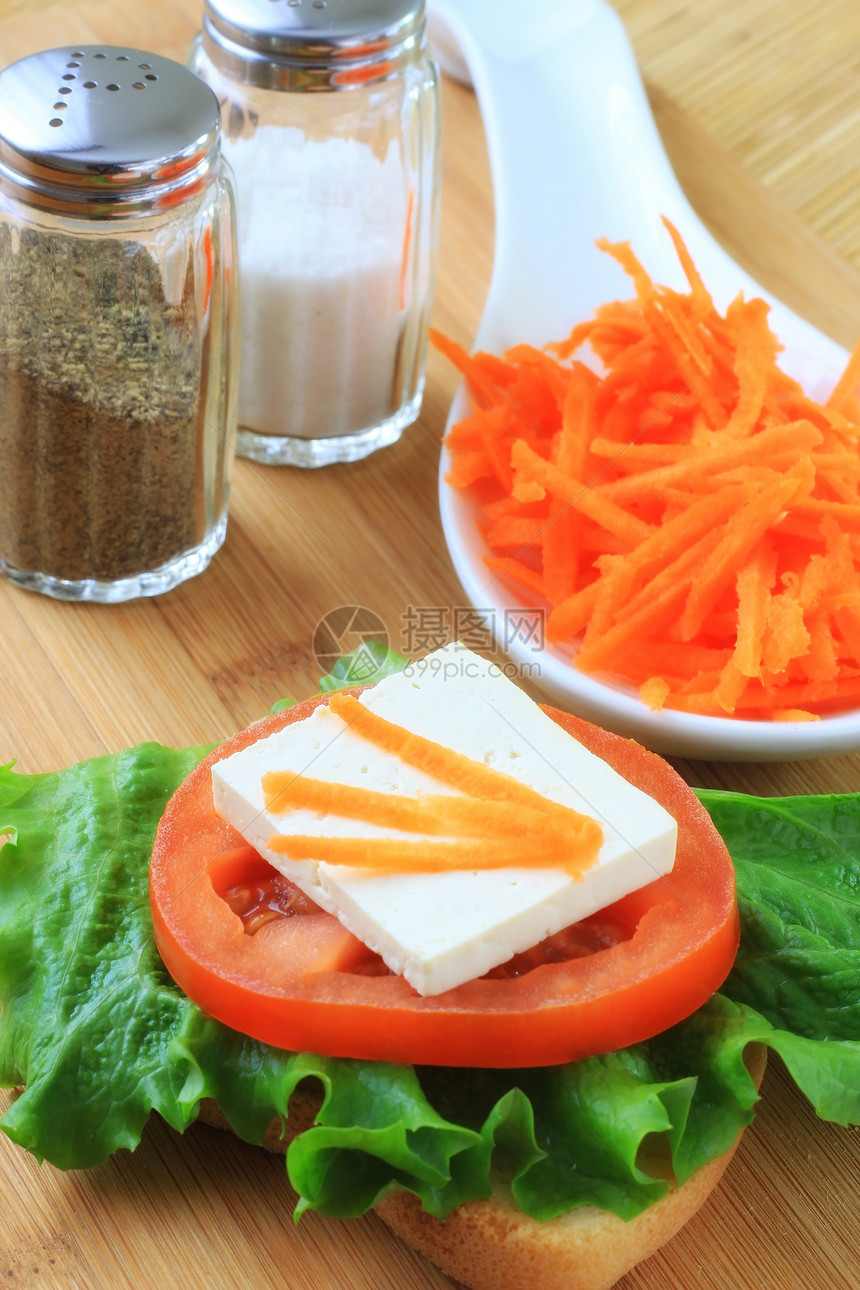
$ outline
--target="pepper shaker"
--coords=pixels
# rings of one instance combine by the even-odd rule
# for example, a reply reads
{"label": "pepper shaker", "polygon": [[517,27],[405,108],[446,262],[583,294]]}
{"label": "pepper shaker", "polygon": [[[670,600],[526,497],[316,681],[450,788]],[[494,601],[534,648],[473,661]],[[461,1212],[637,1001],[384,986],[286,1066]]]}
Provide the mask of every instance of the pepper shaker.
{"label": "pepper shaker", "polygon": [[206,0],[202,30],[191,51],[190,66],[213,87],[222,106],[225,152],[236,176],[242,289],[238,453],[257,461],[310,467],[359,459],[396,440],[420,413],[438,222],[439,113],[437,72],[426,48],[424,0]]}
{"label": "pepper shaker", "polygon": [[163,592],[204,569],[225,537],[229,469],[235,431],[235,217],[231,186],[220,156],[220,109],[212,91],[181,64],[131,48],[71,45],[29,56],[0,72],[0,571],[21,586],[64,599],[114,601]]}

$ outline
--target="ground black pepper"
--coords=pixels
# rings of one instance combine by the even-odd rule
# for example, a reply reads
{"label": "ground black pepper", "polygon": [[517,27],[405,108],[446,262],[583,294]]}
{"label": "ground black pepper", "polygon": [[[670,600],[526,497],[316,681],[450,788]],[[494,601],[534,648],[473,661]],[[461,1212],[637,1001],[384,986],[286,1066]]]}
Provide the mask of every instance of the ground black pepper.
{"label": "ground black pepper", "polygon": [[98,236],[74,237],[35,228],[19,230],[0,221],[0,559],[16,570],[76,581],[86,579],[112,581],[155,569],[201,543],[206,533],[206,507],[202,499],[203,421],[198,412],[207,356],[194,299],[195,281],[190,261],[179,274],[178,300],[168,299],[157,260],[146,246]]}

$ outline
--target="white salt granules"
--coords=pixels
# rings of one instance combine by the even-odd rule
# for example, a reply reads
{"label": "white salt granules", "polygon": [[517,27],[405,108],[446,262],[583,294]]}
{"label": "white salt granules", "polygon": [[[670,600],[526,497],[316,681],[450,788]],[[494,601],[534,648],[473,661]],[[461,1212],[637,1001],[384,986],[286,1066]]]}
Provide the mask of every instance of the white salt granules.
{"label": "white salt granules", "polygon": [[403,169],[396,143],[381,160],[367,144],[348,139],[308,140],[301,129],[262,125],[253,136],[223,144],[236,176],[241,277],[241,339],[239,425],[256,433],[301,438],[319,438],[355,433],[378,425],[396,410],[395,374],[404,312],[401,295],[408,213]]}

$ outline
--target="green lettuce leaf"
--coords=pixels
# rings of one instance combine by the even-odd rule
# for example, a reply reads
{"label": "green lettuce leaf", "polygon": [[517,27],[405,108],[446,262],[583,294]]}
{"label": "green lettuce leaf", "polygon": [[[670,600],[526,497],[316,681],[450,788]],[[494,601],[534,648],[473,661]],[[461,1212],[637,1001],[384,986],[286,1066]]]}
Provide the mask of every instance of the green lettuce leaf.
{"label": "green lettuce leaf", "polygon": [[0,833],[13,835],[0,854],[0,1085],[26,1084],[26,1090],[5,1115],[2,1126],[14,1140],[63,1167],[87,1167],[121,1146],[134,1147],[152,1107],[177,1128],[185,1128],[189,1118],[176,1101],[183,1077],[166,1058],[171,1034],[191,1005],[174,989],[155,948],[149,916],[147,860],[156,826],[171,793],[202,756],[204,748],[178,752],[149,743],[134,750],[91,761],[51,775],[18,776],[8,767],[0,771]]}
{"label": "green lettuce leaf", "polygon": [[725,991],[736,1000],[749,1003],[779,1026],[811,1039],[860,1039],[860,801],[854,794],[762,799],[740,794],[702,790],[699,795],[728,846],[736,868],[742,925],[742,945]]}
{"label": "green lettuce leaf", "polygon": [[329,674],[320,680],[320,692],[329,692],[352,686],[372,684],[401,671],[408,665],[409,660],[376,641],[370,640],[357,649],[339,659]]}
{"label": "green lettuce leaf", "polygon": [[[272,1117],[285,1116],[290,1094],[302,1080],[314,1080],[323,1099],[316,1125],[290,1144],[286,1165],[303,1209],[341,1216],[361,1214],[391,1188],[407,1188],[440,1218],[466,1199],[484,1197],[502,1180],[525,1211],[542,1219],[587,1202],[630,1218],[667,1191],[666,1168],[654,1173],[648,1162],[664,1154],[679,1181],[728,1147],[752,1115],[757,1093],[742,1061],[746,1044],[760,1040],[778,1052],[821,1116],[843,1123],[860,1121],[860,973],[852,839],[860,828],[860,799],[801,799],[781,806],[729,794],[701,794],[737,858],[744,941],[741,957],[724,993],[664,1035],[626,1050],[562,1067],[516,1071],[419,1069],[279,1052],[210,1020],[173,985],[154,947],[148,901],[148,861],[155,829],[167,799],[207,749],[173,750],[150,744],[49,775],[24,776],[0,769],[0,833],[12,835],[0,854],[0,1084],[26,1086],[1,1122],[10,1138],[63,1169],[95,1165],[120,1147],[134,1148],[153,1109],[180,1131],[195,1119],[202,1097],[215,1097],[240,1136],[259,1143]],[[322,684],[325,690],[356,681],[346,665]],[[392,672],[407,661],[389,653],[377,661]]]}

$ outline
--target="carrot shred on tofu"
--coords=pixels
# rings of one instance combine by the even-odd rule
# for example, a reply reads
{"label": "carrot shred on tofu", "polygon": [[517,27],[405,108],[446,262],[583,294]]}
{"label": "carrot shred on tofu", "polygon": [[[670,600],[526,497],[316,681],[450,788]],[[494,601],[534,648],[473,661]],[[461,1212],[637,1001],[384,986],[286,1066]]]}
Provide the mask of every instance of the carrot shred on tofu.
{"label": "carrot shred on tofu", "polygon": [[501,868],[561,868],[580,879],[586,867],[571,845],[570,840],[557,839],[549,844],[539,839],[539,848],[524,846],[521,838],[497,838],[449,842],[409,841],[387,838],[337,837],[275,834],[267,840],[270,849],[293,860],[313,860],[385,873],[435,873],[456,870],[489,870]]}
{"label": "carrot shred on tofu", "polygon": [[451,794],[424,794],[414,797],[318,779],[287,770],[265,773],[262,782],[267,808],[280,815],[298,809],[306,809],[430,836],[451,835],[472,838],[512,837],[563,840],[564,834],[558,825],[550,826],[543,812],[522,805]]}
{"label": "carrot shred on tofu", "polygon": [[479,487],[491,574],[544,597],[549,607],[547,638],[571,649],[577,667],[635,687],[648,706],[767,720],[809,720],[857,700],[860,684],[860,343],[827,402],[818,404],[778,367],[779,343],[769,326],[766,302],[738,296],[720,313],[677,230],[664,219],[689,288],[686,293],[654,282],[627,243],[598,242],[632,280],[633,299],[608,302],[543,351],[522,344],[499,356],[472,355],[433,334],[469,382],[481,430],[469,417],[449,432],[450,481],[454,487]]}
{"label": "carrot shred on tofu", "polygon": [[545,797],[518,780],[482,762],[477,762],[443,745],[412,732],[380,716],[350,694],[334,693],[329,701],[329,710],[347,722],[352,732],[377,747],[397,755],[404,761],[457,790],[483,800],[510,802],[536,810],[574,833],[580,833],[597,836],[601,830],[594,819]]}
{"label": "carrot shred on tofu", "polygon": [[604,832],[596,819],[547,798],[519,780],[383,718],[352,695],[333,694],[328,704],[331,711],[346,722],[354,734],[458,791],[455,795],[430,793],[413,797],[320,780],[287,770],[265,773],[262,782],[265,804],[275,814],[288,816],[294,810],[307,809],[423,835],[419,837],[333,837],[284,832],[270,837],[268,847],[295,860],[309,859],[386,872],[444,872],[454,869],[561,868],[578,879],[597,862]]}

